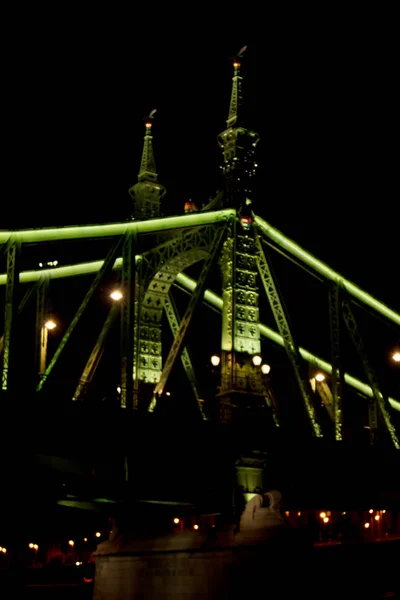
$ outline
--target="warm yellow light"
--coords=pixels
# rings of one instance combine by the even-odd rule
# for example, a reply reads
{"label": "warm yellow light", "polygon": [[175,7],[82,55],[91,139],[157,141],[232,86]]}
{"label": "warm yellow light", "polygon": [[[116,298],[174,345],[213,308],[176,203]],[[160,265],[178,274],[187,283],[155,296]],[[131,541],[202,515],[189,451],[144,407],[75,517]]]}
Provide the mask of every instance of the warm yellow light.
{"label": "warm yellow light", "polygon": [[373,509],[370,509],[369,512],[369,514],[373,514],[374,510],[373,512]]}
{"label": "warm yellow light", "polygon": [[319,516],[320,516],[321,519],[324,519],[326,517],[326,513],[325,512],[321,512]]}
{"label": "warm yellow light", "polygon": [[171,392],[167,391],[166,394],[166,396],[171,396]]}
{"label": "warm yellow light", "polygon": [[174,518],[173,521],[175,524],[179,524],[180,520],[179,518]]}
{"label": "warm yellow light", "polygon": [[325,517],[323,520],[323,521],[325,524],[329,522],[329,517]]}
{"label": "warm yellow light", "polygon": [[261,366],[261,370],[264,375],[266,375],[270,373],[271,369],[270,365],[266,364],[264,364]]}
{"label": "warm yellow light", "polygon": [[320,372],[316,374],[315,379],[319,382],[321,382],[325,380],[325,375],[321,372]]}
{"label": "warm yellow light", "polygon": [[383,511],[382,509],[382,513],[385,514],[386,512],[385,508]]}
{"label": "warm yellow light", "polygon": [[374,519],[377,521],[381,520],[380,519],[380,515],[375,515]]}
{"label": "warm yellow light", "polygon": [[289,511],[286,511],[285,514],[286,517],[289,517],[290,514]]}
{"label": "warm yellow light", "polygon": [[117,393],[119,393],[120,395],[121,391],[121,387],[119,386],[115,389],[117,389]]}
{"label": "warm yellow light", "polygon": [[255,366],[260,366],[262,362],[262,357],[259,355],[255,355],[252,357],[252,361]]}
{"label": "warm yellow light", "polygon": [[400,351],[395,351],[392,355],[392,357],[393,361],[398,362],[400,362]]}
{"label": "warm yellow light", "polygon": [[364,522],[364,528],[368,529],[370,527],[370,523],[366,522],[365,524]]}
{"label": "warm yellow light", "polygon": [[36,544],[34,544],[33,547],[35,550],[38,550],[39,546]]}
{"label": "warm yellow light", "polygon": [[56,328],[56,323],[54,321],[50,320],[46,321],[44,326],[49,330],[54,330],[52,329]]}
{"label": "warm yellow light", "polygon": [[32,549],[34,548],[34,544],[33,543],[29,543],[29,548]]}
{"label": "warm yellow light", "polygon": [[297,514],[297,516],[301,516],[301,512],[299,511]]}
{"label": "warm yellow light", "polygon": [[197,524],[196,523],[193,527],[193,529],[198,530],[199,529],[199,525]]}
{"label": "warm yellow light", "polygon": [[74,540],[69,540],[68,543],[72,548],[75,544]]}
{"label": "warm yellow light", "polygon": [[76,563],[76,566],[79,566],[83,564],[81,561],[76,561],[75,565]]}
{"label": "warm yellow light", "polygon": [[146,122],[145,124],[146,128],[150,128],[152,127],[152,123],[150,122]]}
{"label": "warm yellow light", "polygon": [[220,363],[220,357],[217,355],[213,355],[211,358],[211,362],[214,367],[218,366]]}
{"label": "warm yellow light", "polygon": [[237,68],[240,67],[240,62],[236,61],[233,63],[233,66]]}
{"label": "warm yellow light", "polygon": [[4,555],[7,551],[8,550],[4,547],[1,547],[1,551]]}
{"label": "warm yellow light", "polygon": [[113,290],[115,291],[111,292],[110,296],[114,301],[118,301],[122,299],[123,296],[120,290]]}
{"label": "warm yellow light", "polygon": [[96,532],[95,535],[97,538],[101,537],[101,533],[100,532]]}
{"label": "warm yellow light", "polygon": [[86,542],[88,541],[88,538],[85,537],[83,541]]}

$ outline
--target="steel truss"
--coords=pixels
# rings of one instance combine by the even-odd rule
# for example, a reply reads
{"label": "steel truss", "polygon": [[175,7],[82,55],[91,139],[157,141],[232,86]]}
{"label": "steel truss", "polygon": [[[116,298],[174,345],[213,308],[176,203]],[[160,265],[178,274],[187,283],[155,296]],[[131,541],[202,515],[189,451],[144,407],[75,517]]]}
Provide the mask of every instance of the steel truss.
{"label": "steel truss", "polygon": [[312,427],[315,436],[320,437],[323,435],[319,424],[317,421],[311,394],[307,380],[303,376],[302,371],[301,358],[290,328],[288,319],[274,280],[270,267],[260,241],[257,231],[255,231],[255,243],[257,259],[260,276],[280,333],[283,339],[285,348],[293,368],[295,375]]}
{"label": "steel truss", "polygon": [[[198,389],[198,385],[190,354],[188,348],[184,347],[181,353],[181,361],[191,386],[203,420],[207,420],[203,410],[202,401]],[[174,339],[179,331],[180,320],[177,308],[171,292],[169,292],[168,297],[165,301],[164,308]]]}
{"label": "steel truss", "polygon": [[377,426],[376,404],[378,406],[380,413],[394,445],[396,449],[400,450],[400,445],[396,430],[391,421],[389,403],[387,399],[381,391],[378,379],[369,361],[359,329],[354,315],[348,301],[345,298],[342,303],[343,318],[353,343],[361,359],[366,377],[373,392],[373,397],[370,401],[370,408],[369,412],[370,426],[372,434],[372,441],[374,441],[375,433]]}
{"label": "steel truss", "polygon": [[187,308],[180,324],[175,338],[173,342],[168,355],[159,380],[154,389],[153,399],[148,410],[153,411],[156,405],[158,395],[162,394],[171,371],[177,357],[181,351],[185,335],[188,329],[196,307],[203,294],[206,282],[211,266],[220,247],[226,231],[226,226],[222,226],[215,234],[212,249],[205,261],[195,290],[191,297]]}
{"label": "steel truss", "polygon": [[136,292],[136,277],[137,273],[136,268],[135,253],[137,240],[135,232],[128,232],[125,237],[122,252],[123,256],[122,271],[122,294],[123,296],[121,310],[121,408],[133,408],[135,401],[133,393],[133,389],[134,339],[135,294]]}
{"label": "steel truss", "polygon": [[37,391],[41,391],[44,385],[72,334],[82,315],[98,286],[111,271],[120,248],[122,237],[118,241],[110,251],[101,268],[98,272],[76,313],[61,341],[46,370],[37,387]]}

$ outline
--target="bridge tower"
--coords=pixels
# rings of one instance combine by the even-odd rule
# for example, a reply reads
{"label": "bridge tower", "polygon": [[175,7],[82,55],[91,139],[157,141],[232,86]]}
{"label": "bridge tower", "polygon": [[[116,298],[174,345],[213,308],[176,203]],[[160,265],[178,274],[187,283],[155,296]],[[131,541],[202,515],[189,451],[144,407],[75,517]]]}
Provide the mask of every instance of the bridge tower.
{"label": "bridge tower", "polygon": [[255,151],[259,138],[258,134],[244,127],[242,115],[242,77],[240,73],[242,51],[233,60],[234,71],[227,127],[217,138],[223,153],[223,164],[222,168],[225,178],[224,206],[236,209],[238,217],[232,225],[224,245],[221,258],[223,310],[222,319],[221,358],[220,417],[223,422],[228,422],[247,411],[264,409],[269,402],[269,397],[260,366],[261,348],[259,329],[259,296],[256,258],[255,254],[254,229],[251,207],[253,193],[252,184],[256,168]]}

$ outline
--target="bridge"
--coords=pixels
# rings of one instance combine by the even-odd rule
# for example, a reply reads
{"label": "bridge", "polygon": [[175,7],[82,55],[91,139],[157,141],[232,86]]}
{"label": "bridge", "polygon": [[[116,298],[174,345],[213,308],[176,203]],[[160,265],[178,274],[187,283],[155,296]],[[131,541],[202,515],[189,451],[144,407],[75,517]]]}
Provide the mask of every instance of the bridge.
{"label": "bridge", "polygon": [[[236,461],[239,480],[246,494],[253,493],[261,481],[254,474],[269,452],[276,460],[270,471],[292,467],[291,475],[306,460],[309,475],[302,475],[310,486],[316,471],[331,481],[330,490],[354,478],[354,469],[359,470],[359,483],[377,474],[384,459],[389,482],[398,460],[400,397],[398,381],[385,357],[389,347],[399,338],[400,314],[324,263],[261,217],[253,192],[258,134],[247,127],[242,110],[241,55],[233,60],[233,80],[226,128],[218,136],[226,188],[199,208],[189,199],[178,216],[163,216],[162,203],[166,191],[157,174],[153,146],[154,111],[145,119],[142,157],[137,182],[130,189],[134,216],[124,222],[51,228],[0,231],[2,270],[0,278],[4,301],[4,329],[0,344],[2,360],[1,399],[7,447],[27,447],[35,477],[42,473],[42,486],[52,472],[51,497],[66,506],[90,507],[123,499],[128,489],[138,500],[176,502],[207,496],[206,490],[229,489],[230,475],[220,477],[226,465]],[[278,468],[278,455],[286,452],[289,458]],[[317,452],[324,458],[317,466],[313,463]],[[10,459],[13,470],[22,457]]]}

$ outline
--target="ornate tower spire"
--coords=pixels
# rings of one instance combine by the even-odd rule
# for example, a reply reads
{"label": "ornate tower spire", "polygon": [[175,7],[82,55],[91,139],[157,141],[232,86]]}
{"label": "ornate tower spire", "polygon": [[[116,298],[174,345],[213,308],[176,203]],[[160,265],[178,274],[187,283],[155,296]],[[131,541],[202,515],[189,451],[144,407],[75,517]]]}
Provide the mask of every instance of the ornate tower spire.
{"label": "ornate tower spire", "polygon": [[246,199],[251,198],[252,192],[252,181],[256,171],[255,149],[259,139],[258,134],[244,127],[241,121],[242,89],[242,78],[240,74],[241,60],[247,47],[245,45],[234,58],[233,63],[234,73],[232,81],[232,88],[229,112],[227,122],[227,129],[218,135],[218,142],[223,152],[223,161],[222,169],[225,176],[226,190],[224,205],[240,209],[245,205]]}
{"label": "ornate tower spire", "polygon": [[145,120],[145,131],[142,155],[138,178],[138,182],[128,190],[134,202],[134,207],[133,218],[140,219],[155,218],[161,216],[160,202],[166,191],[165,187],[158,183],[158,177],[156,169],[152,141],[153,138],[151,132],[155,110],[153,110]]}

